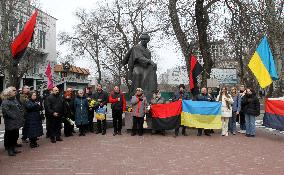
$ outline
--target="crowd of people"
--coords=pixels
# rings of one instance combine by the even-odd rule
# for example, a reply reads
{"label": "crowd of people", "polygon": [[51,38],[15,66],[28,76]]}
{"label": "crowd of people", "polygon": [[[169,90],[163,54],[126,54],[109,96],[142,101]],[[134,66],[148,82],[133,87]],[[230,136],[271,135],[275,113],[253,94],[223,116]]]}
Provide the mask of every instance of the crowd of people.
{"label": "crowd of people", "polygon": [[[38,138],[43,135],[43,120],[46,120],[46,138],[49,138],[51,143],[54,143],[63,141],[61,134],[62,125],[64,128],[64,132],[65,137],[73,136],[75,132],[74,125],[79,129],[79,136],[85,136],[87,132],[106,135],[106,117],[107,103],[111,103],[113,123],[113,136],[122,135],[122,115],[126,110],[126,100],[125,96],[120,90],[119,86],[115,86],[109,94],[103,90],[102,85],[98,84],[94,93],[90,88],[80,89],[75,93],[73,89],[69,88],[61,95],[58,88],[54,87],[43,99],[37,91],[30,91],[29,86],[23,86],[19,94],[15,87],[9,87],[4,90],[1,95],[2,105],[2,111],[5,125],[4,146],[9,156],[14,156],[21,152],[15,148],[23,146],[17,142],[19,135],[19,129],[22,128],[22,139],[24,143],[29,141],[31,149],[40,146],[37,142]],[[212,89],[202,88],[200,94],[194,96],[185,90],[185,87],[182,83],[174,94],[171,101],[184,100],[188,100],[207,101],[212,102],[217,101],[222,103],[221,109],[222,119],[222,136],[235,135],[237,131],[236,122],[240,122],[240,132],[245,133],[247,137],[254,137],[256,133],[255,128],[255,117],[260,114],[260,104],[257,96],[255,92],[252,88],[245,88],[242,85],[239,90],[233,86],[229,92],[227,87],[223,87],[218,95],[212,93]],[[143,136],[143,131],[144,115],[151,115],[149,105],[167,103],[165,99],[161,96],[161,92],[157,90],[153,92],[153,97],[149,102],[143,94],[143,89],[137,87],[135,95],[130,99],[131,113],[133,124],[131,136],[139,135]],[[205,135],[210,136],[214,131],[209,129],[197,128],[197,136]],[[174,133],[175,137],[179,135],[180,128],[182,128],[182,135],[187,136],[186,130],[187,126],[177,126]],[[152,130],[152,134],[160,133],[165,136],[165,130]],[[97,115],[101,117],[97,119],[96,131],[94,128],[94,117]]]}

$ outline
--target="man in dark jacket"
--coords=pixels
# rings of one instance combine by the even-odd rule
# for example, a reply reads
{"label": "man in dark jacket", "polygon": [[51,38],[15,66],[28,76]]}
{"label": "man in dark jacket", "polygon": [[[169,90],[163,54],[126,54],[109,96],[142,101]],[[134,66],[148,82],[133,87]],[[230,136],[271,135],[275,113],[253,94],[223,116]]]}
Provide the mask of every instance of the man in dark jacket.
{"label": "man in dark jacket", "polygon": [[47,98],[45,101],[46,109],[45,109],[47,113],[50,117],[50,139],[52,143],[56,143],[56,141],[63,141],[61,137],[61,130],[62,118],[64,114],[63,100],[62,99],[59,94],[59,89],[56,87],[53,88],[53,93],[47,97]]}
{"label": "man in dark jacket", "polygon": [[45,111],[46,127],[46,138],[50,138],[50,132],[51,134],[50,129],[51,131],[50,122],[50,118],[53,117],[49,115],[46,109],[47,109],[46,103],[47,97],[53,93],[52,89],[45,91],[44,96],[44,107]]}
{"label": "man in dark jacket", "polygon": [[[185,100],[190,100],[191,98],[189,94],[185,91],[185,86],[184,84],[180,84],[179,86],[179,90],[175,93],[173,99],[172,97],[172,101]],[[186,126],[182,126],[181,124],[182,128],[182,135],[187,136],[186,131]],[[179,131],[180,126],[178,126],[175,130],[175,138],[177,135],[178,137]]]}
{"label": "man in dark jacket", "polygon": [[[95,110],[98,110],[96,109],[106,107],[108,100],[108,94],[102,90],[102,85],[98,84],[97,87],[96,92],[94,94],[94,99],[97,103],[98,101],[98,105],[95,106]],[[105,135],[106,133],[106,117],[105,119],[101,121],[102,120],[97,120],[97,129],[96,134],[102,133],[102,135]]]}
{"label": "man in dark jacket", "polygon": [[[207,91],[206,87],[204,87],[201,89],[201,93],[196,97],[196,101],[214,101],[214,97],[211,95],[207,93]],[[210,131],[209,129],[205,129],[204,132],[205,135],[207,136],[211,136]],[[198,132],[197,136],[201,136],[202,134],[203,128],[198,128]]]}
{"label": "man in dark jacket", "polygon": [[109,102],[112,103],[111,106],[112,111],[113,123],[114,131],[113,136],[117,135],[115,134],[121,135],[122,123],[122,115],[125,110],[126,112],[126,102],[124,94],[120,92],[119,86],[115,86],[113,91],[110,93],[109,98]]}

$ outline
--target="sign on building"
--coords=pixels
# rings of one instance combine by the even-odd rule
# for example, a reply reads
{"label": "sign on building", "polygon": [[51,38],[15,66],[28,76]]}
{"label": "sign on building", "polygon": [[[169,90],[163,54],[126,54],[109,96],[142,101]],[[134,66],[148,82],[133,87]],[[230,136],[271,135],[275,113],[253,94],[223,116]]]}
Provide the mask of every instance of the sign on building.
{"label": "sign on building", "polygon": [[217,81],[221,84],[237,84],[237,70],[235,69],[223,69],[213,68],[211,71],[210,78],[213,79],[217,79]]}

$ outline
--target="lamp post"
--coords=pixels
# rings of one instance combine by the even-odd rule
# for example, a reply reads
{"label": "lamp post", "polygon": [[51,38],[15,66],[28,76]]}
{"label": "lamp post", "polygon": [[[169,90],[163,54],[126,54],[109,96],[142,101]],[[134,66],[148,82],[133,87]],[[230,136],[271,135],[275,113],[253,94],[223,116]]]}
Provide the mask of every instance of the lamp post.
{"label": "lamp post", "polygon": [[[65,74],[66,72],[66,78],[68,74],[68,72],[69,72],[71,67],[70,63],[66,61],[67,62],[65,62],[62,64],[64,72]],[[68,89],[67,88],[66,85],[66,81],[64,81],[64,90]],[[64,79],[64,76],[63,77]]]}

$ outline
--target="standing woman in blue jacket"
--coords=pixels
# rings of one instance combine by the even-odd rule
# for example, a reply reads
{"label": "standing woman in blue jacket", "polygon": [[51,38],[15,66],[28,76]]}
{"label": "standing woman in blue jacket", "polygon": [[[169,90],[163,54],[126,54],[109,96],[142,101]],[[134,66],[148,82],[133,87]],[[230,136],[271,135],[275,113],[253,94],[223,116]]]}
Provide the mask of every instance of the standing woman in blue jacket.
{"label": "standing woman in blue jacket", "polygon": [[43,135],[43,130],[41,117],[40,112],[42,110],[42,106],[40,102],[37,99],[37,94],[35,91],[31,91],[29,95],[28,96],[28,100],[25,105],[26,111],[27,112],[26,117],[26,122],[25,120],[26,128],[26,135],[28,139],[29,137],[30,143],[30,147],[33,148],[38,147],[37,138]]}
{"label": "standing woman in blue jacket", "polygon": [[85,136],[86,130],[88,126],[89,123],[88,118],[88,102],[85,96],[84,97],[84,92],[83,90],[79,90],[78,92],[78,96],[76,97],[74,102],[75,116],[75,123],[76,125],[79,129],[79,136]]}
{"label": "standing woman in blue jacket", "polygon": [[229,132],[233,134],[234,135],[236,135],[236,120],[240,113],[241,109],[241,96],[238,92],[236,88],[237,87],[232,87],[231,90],[231,95],[233,99],[234,103],[233,101],[232,108],[232,117],[229,118]]}

